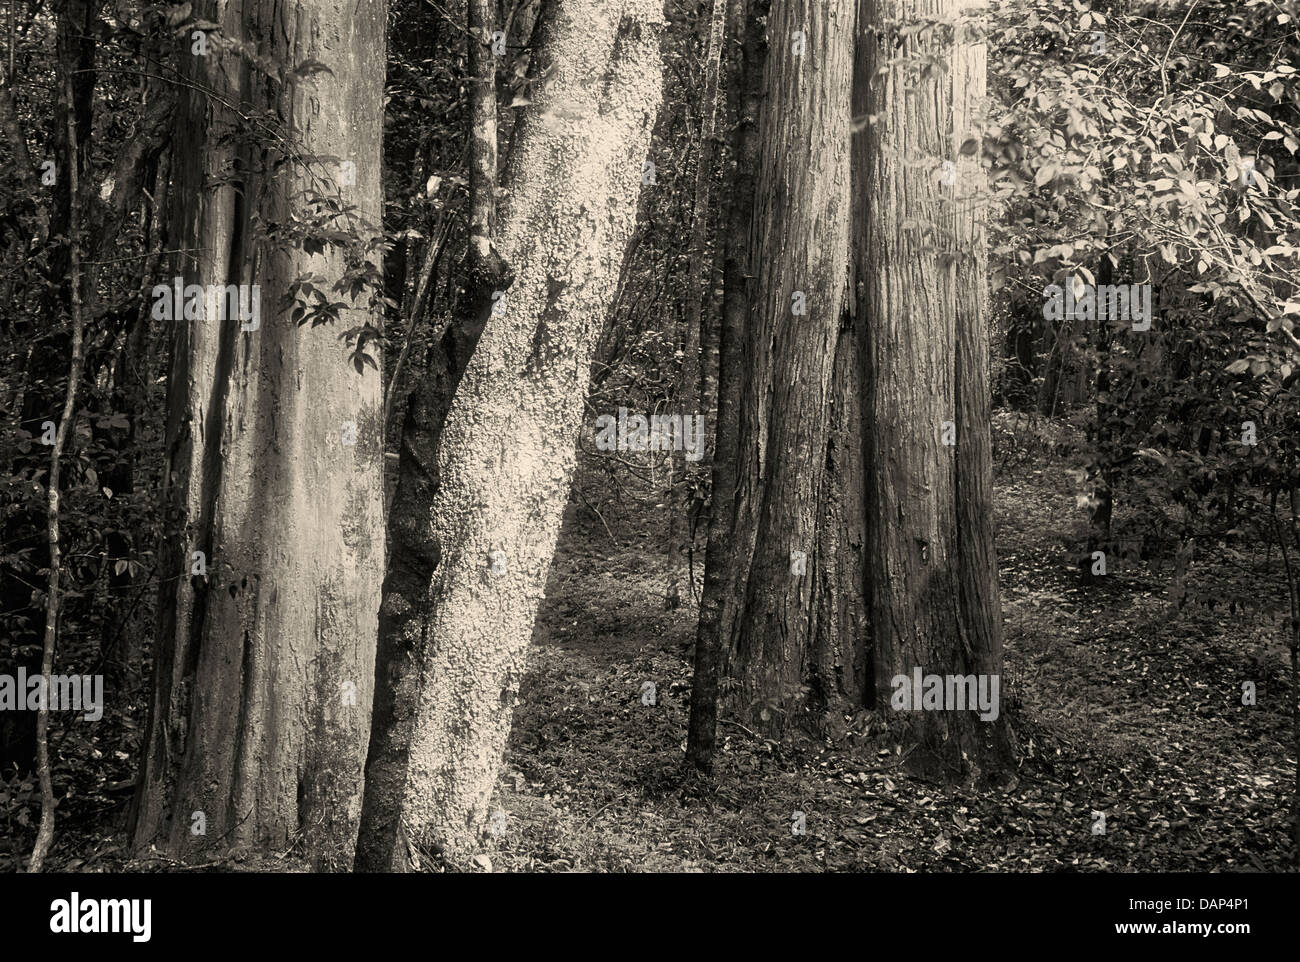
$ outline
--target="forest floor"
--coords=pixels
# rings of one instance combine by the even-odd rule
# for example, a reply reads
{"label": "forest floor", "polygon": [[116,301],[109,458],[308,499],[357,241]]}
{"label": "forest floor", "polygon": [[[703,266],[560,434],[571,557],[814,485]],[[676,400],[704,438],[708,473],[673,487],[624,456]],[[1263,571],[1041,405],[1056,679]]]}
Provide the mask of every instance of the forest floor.
{"label": "forest floor", "polygon": [[[1247,613],[1170,600],[1167,573],[1140,559],[1113,560],[1108,576],[1083,585],[1070,538],[1081,522],[1073,479],[1046,446],[1017,465],[1001,464],[996,489],[997,534],[1006,629],[1006,671],[1002,696],[1024,756],[1017,784],[1007,792],[943,787],[915,779],[896,766],[898,748],[876,736],[821,740],[798,735],[775,743],[724,722],[712,782],[707,788],[683,780],[681,761],[687,724],[695,605],[665,611],[665,537],[652,504],[641,517],[571,504],[540,617],[493,811],[506,813],[480,865],[499,871],[1279,871],[1291,865],[1288,813],[1296,761],[1289,749],[1289,673],[1281,608],[1269,598]],[[1246,577],[1199,559],[1196,582]],[[1242,681],[1255,682],[1257,705],[1242,706]],[[655,684],[655,705],[642,704],[645,682]],[[795,812],[805,813],[806,833],[793,833]]]}
{"label": "forest floor", "polygon": [[[1168,568],[1135,558],[1114,560],[1107,576],[1084,585],[1075,560],[1081,519],[1069,463],[1053,454],[1059,439],[1002,423],[996,488],[997,537],[1006,628],[1006,665],[1000,699],[1018,738],[1022,760],[1015,787],[999,791],[925,783],[899,767],[899,747],[864,714],[838,740],[797,734],[775,743],[724,720],[711,784],[684,779],[682,761],[688,712],[695,603],[665,611],[666,535],[653,484],[617,495],[609,465],[585,463],[561,533],[493,806],[494,832],[474,867],[481,871],[1278,871],[1291,866],[1288,811],[1295,761],[1289,746],[1289,674],[1282,607],[1264,572],[1199,558],[1183,605],[1170,600]],[[176,871],[181,865],[125,859],[124,817],[128,796],[112,784],[130,785],[131,753],[85,746],[101,763],[64,811],[51,869],[91,871]],[[211,870],[301,870],[291,855],[207,867]],[[1229,594],[1256,599],[1248,610],[1208,606]],[[1255,683],[1257,705],[1242,706],[1242,681]],[[642,704],[644,683],[655,684],[654,705]],[[804,813],[805,833],[793,832],[796,811]]]}

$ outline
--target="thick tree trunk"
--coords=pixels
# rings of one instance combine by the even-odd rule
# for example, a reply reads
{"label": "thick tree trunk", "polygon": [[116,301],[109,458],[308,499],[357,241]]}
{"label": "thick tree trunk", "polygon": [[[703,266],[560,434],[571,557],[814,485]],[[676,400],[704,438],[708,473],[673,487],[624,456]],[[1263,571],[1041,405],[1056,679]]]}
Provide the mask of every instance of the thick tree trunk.
{"label": "thick tree trunk", "polygon": [[410,716],[390,733],[376,731],[373,749],[386,754],[382,769],[371,768],[357,868],[386,869],[401,865],[403,834],[413,850],[439,850],[454,861],[477,846],[508,734],[514,700],[569,490],[592,353],[614,293],[635,215],[644,158],[661,95],[658,38],[662,15],[654,0],[597,3],[590,0],[560,0],[544,37],[539,67],[554,70],[538,89],[511,148],[500,220],[500,252],[517,274],[500,313],[491,315],[456,391],[438,444],[434,498],[426,516],[437,564],[428,596],[385,597],[385,606],[416,606],[420,631],[410,639],[419,676],[402,678],[393,716]]}
{"label": "thick tree trunk", "polygon": [[[956,463],[955,480],[958,605],[961,649],[968,653],[965,663],[973,673],[1000,678],[1003,672],[1003,622],[994,531],[991,410],[987,219],[989,197],[980,151],[987,68],[987,51],[977,17],[983,14],[987,0],[958,0],[963,16],[957,23],[951,73],[953,103],[951,137],[956,173],[956,202],[949,207],[956,264],[955,281],[951,296],[955,307],[955,339]],[[999,779],[1014,771],[1015,755],[1014,733],[1000,711],[997,719],[977,721],[975,731],[979,745],[978,768]]]}
{"label": "thick tree trunk", "polygon": [[[198,257],[177,267],[187,284],[260,286],[260,327],[247,331],[239,319],[176,320],[173,368],[169,384],[168,529],[162,547],[155,691],[135,818],[135,844],[183,858],[252,846],[279,852],[297,844],[318,868],[350,867],[360,811],[362,766],[368,736],[375,635],[383,561],[381,388],[379,373],[355,371],[333,325],[300,328],[280,305],[290,283],[306,271],[335,280],[346,268],[337,247],[315,255],[255,236],[251,219],[282,224],[310,193],[339,191],[372,224],[380,223],[380,149],[386,13],[383,0],[312,0],[294,7],[236,3],[195,12],[220,21],[224,37],[245,39],[287,73],[313,60],[330,68],[301,74],[283,87],[210,38],[208,56],[184,56],[193,81],[248,109],[276,109],[306,155],[331,155],[355,163],[355,184],[325,179],[337,171],[291,161],[268,173],[270,145],[234,136],[234,112],[199,89],[186,88],[178,113],[174,237]],[[345,328],[380,319],[350,306],[338,318]]]}
{"label": "thick tree trunk", "polygon": [[[961,17],[962,0],[863,0],[860,30],[864,49],[859,67],[870,80],[870,123],[862,147],[866,235],[858,291],[863,298],[864,406],[870,430],[867,463],[872,624],[877,653],[888,676],[957,675],[1000,673],[1000,619],[993,586],[987,423],[987,346],[983,329],[985,288],[977,200],[981,186],[977,166],[959,162],[958,146],[974,131],[972,112],[984,56]],[[917,710],[900,713],[915,743],[913,763],[922,772],[958,777],[1002,764],[990,747],[989,724],[971,710]],[[950,71],[923,69],[935,56],[950,65]],[[904,38],[901,27],[939,20]]]}
{"label": "thick tree trunk", "polygon": [[[467,6],[467,49],[471,81],[468,137],[470,225],[465,253],[458,266],[458,289],[448,328],[431,341],[420,383],[412,390],[402,428],[397,487],[389,513],[389,553],[380,612],[374,709],[366,771],[367,784],[356,863],[361,869],[402,871],[410,867],[398,799],[405,780],[416,713],[414,709],[428,612],[423,605],[441,552],[427,514],[441,485],[438,455],[448,411],[495,302],[514,280],[492,244],[498,162],[497,105],[494,62],[490,52],[492,17],[490,0],[470,0]],[[410,323],[417,323],[427,287],[422,282]],[[429,267],[438,256],[430,252]]]}
{"label": "thick tree trunk", "polygon": [[751,237],[754,276],[740,426],[741,480],[735,537],[739,612],[728,643],[737,712],[743,720],[778,731],[805,702],[813,627],[813,589],[820,561],[817,547],[832,395],[831,386],[845,293],[850,214],[849,175],[850,117],[854,8],[852,0],[810,1],[773,7],[769,25],[772,48],[768,58],[760,133],[759,173]]}
{"label": "thick tree trunk", "polygon": [[836,345],[828,419],[825,468],[819,505],[816,572],[813,587],[813,635],[807,674],[812,707],[822,711],[832,733],[842,724],[838,716],[875,707],[876,692],[886,687],[888,679],[876,680],[877,661],[873,653],[865,568],[867,520],[858,341],[851,297]]}

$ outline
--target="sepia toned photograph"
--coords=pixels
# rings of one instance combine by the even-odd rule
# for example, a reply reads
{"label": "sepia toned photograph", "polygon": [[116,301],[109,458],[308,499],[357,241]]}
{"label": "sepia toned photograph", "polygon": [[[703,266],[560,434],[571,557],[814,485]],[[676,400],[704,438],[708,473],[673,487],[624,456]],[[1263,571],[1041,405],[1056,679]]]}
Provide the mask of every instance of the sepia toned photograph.
{"label": "sepia toned photograph", "polygon": [[[26,928],[128,945],[175,918],[160,900],[306,891],[308,873],[345,892],[348,876],[713,874],[995,876],[979,899],[1053,898],[1071,875],[1107,877],[1090,923],[1113,942],[1162,933],[1237,944],[1252,932],[1247,876],[1295,874],[1300,858],[1300,2],[1273,0],[7,0],[0,15],[0,876],[38,900]],[[433,892],[434,879],[375,882],[397,899]]]}

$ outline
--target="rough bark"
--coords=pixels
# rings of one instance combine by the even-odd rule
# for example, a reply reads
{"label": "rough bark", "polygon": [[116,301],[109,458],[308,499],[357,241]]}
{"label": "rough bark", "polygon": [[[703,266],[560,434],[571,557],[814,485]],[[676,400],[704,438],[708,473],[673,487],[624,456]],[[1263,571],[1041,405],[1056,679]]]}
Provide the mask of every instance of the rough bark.
{"label": "rough bark", "polygon": [[[986,426],[981,423],[988,382],[980,361],[987,349],[980,331],[986,293],[976,216],[976,167],[963,161],[953,177],[945,176],[944,160],[956,163],[970,124],[971,86],[978,83],[982,55],[962,17],[962,0],[862,0],[862,68],[869,79],[869,116],[861,157],[866,209],[862,293],[864,410],[868,426],[868,554],[874,643],[886,677],[911,674],[968,675],[1000,670],[1000,615],[988,608],[991,555]],[[989,729],[974,711],[922,710],[897,713],[914,744],[911,764],[924,773],[957,778],[1001,763],[989,749]],[[930,25],[905,37],[900,28],[917,22]],[[945,69],[923,67],[935,58]]]}
{"label": "rough bark", "polygon": [[814,631],[812,595],[819,564],[817,542],[831,402],[831,384],[845,291],[850,214],[849,178],[850,112],[854,9],[851,0],[774,6],[769,25],[770,47],[760,128],[759,177],[750,239],[754,271],[740,427],[741,476],[735,537],[740,610],[727,645],[737,712],[742,719],[777,732],[806,701],[809,649]]}
{"label": "rough bark", "polygon": [[734,0],[729,5],[727,33],[736,51],[728,66],[727,107],[732,129],[732,151],[735,163],[730,190],[731,202],[723,236],[724,288],[721,321],[719,325],[718,399],[704,581],[697,629],[687,747],[688,763],[701,773],[710,771],[715,745],[723,642],[729,638],[735,614],[733,544],[743,352],[746,319],[749,311],[749,230],[754,204],[758,157],[758,122],[767,49],[765,22],[769,0]]}
{"label": "rough bark", "polygon": [[[403,871],[410,867],[405,829],[397,802],[405,783],[416,716],[415,710],[428,611],[423,606],[441,551],[427,514],[441,485],[438,456],[448,411],[493,307],[493,295],[506,292],[513,280],[510,269],[495,251],[492,240],[497,172],[497,105],[494,64],[489,51],[493,14],[486,0],[471,0],[467,8],[467,46],[471,80],[468,140],[469,170],[469,228],[466,249],[458,267],[458,291],[447,329],[431,340],[422,378],[410,396],[402,430],[397,487],[390,510],[388,562],[379,621],[375,705],[366,771],[367,783],[356,862],[361,870]],[[422,278],[417,309],[425,297],[427,279]],[[419,309],[412,314],[412,325],[418,321]],[[430,267],[438,255],[431,252]]]}
{"label": "rough bark", "polygon": [[[705,87],[701,103],[702,118],[692,208],[692,222],[681,363],[674,400],[676,412],[682,419],[701,412],[702,359],[701,355],[702,331],[705,325],[704,308],[712,282],[711,262],[706,268],[708,235],[711,216],[711,192],[715,175],[715,133],[722,40],[728,0],[713,0],[705,58]],[[671,457],[672,483],[666,601],[666,608],[675,609],[681,605],[680,572],[683,558],[694,544],[695,518],[690,472],[682,452],[674,451]],[[687,593],[694,594],[692,583]]]}
{"label": "rough bark", "polygon": [[[1069,322],[1064,318],[1058,323],[1045,319],[1039,323],[1041,332],[1039,339],[1042,355],[1042,379],[1037,400],[1037,410],[1042,414],[1049,417],[1055,416],[1058,411],[1064,412],[1065,407],[1060,396],[1062,375],[1068,371],[1066,356],[1070,351],[1069,341],[1072,334]],[[1017,340],[1017,347],[1022,354],[1029,353],[1028,364],[1022,356],[1021,363],[1029,373],[1035,370],[1031,336],[1026,331]],[[1027,351],[1021,342],[1028,342]]]}
{"label": "rough bark", "polygon": [[385,598],[385,608],[413,605],[416,611],[389,614],[412,619],[410,663],[419,671],[401,677],[394,714],[409,714],[409,726],[395,731],[390,744],[377,731],[374,749],[393,754],[385,779],[367,785],[366,820],[357,867],[392,868],[407,855],[397,848],[404,834],[412,851],[437,850],[453,861],[478,845],[501,760],[532,629],[569,490],[592,353],[616,290],[621,262],[633,226],[643,163],[661,94],[658,37],[662,16],[652,0],[595,3],[590,0],[559,0],[542,42],[538,68],[554,70],[538,88],[512,143],[499,219],[500,254],[516,273],[502,312],[490,316],[450,404],[436,454],[436,485],[425,518],[435,567],[429,593]]}
{"label": "rough bark", "polygon": [[840,716],[872,708],[887,679],[878,683],[872,645],[865,567],[867,521],[858,342],[855,318],[856,307],[851,296],[836,343],[827,428],[825,468],[819,500],[816,565],[813,587],[813,631],[806,673],[811,707],[820,711],[832,734],[842,727]]}
{"label": "rough bark", "polygon": [[[189,81],[178,109],[174,237],[198,256],[175,266],[187,284],[260,286],[261,327],[246,332],[238,320],[174,321],[173,366],[169,384],[167,531],[161,549],[160,625],[156,643],[154,697],[134,821],[135,846],[184,858],[251,847],[280,851],[296,847],[320,869],[349,867],[360,813],[362,767],[368,734],[376,625],[383,560],[381,391],[379,373],[354,371],[334,326],[299,327],[280,303],[290,283],[306,271],[334,280],[344,269],[343,253],[333,246],[316,255],[254,234],[252,216],[267,224],[283,222],[309,191],[339,191],[372,225],[380,221],[379,155],[386,13],[383,0],[312,0],[290,7],[240,2],[195,10],[289,75],[282,87],[246,56],[210,43],[208,57],[182,55]],[[304,154],[335,156],[356,163],[356,185],[330,184],[319,166],[293,162],[269,169],[276,145],[242,132],[225,100],[253,110],[274,109]],[[347,328],[378,320],[361,307],[345,307],[338,320]],[[195,551],[205,553],[207,576],[191,572]],[[294,75],[294,69],[310,60],[329,68]],[[204,815],[206,834],[195,834],[197,811]]]}
{"label": "rough bark", "polygon": [[[951,142],[955,158],[957,195],[950,208],[956,271],[952,298],[955,308],[955,392],[957,433],[955,487],[960,642],[975,673],[1001,677],[1003,672],[1003,624],[994,533],[991,410],[987,220],[988,190],[978,148],[963,152],[962,144],[982,143],[987,54],[977,18],[983,14],[986,0],[960,0],[951,75],[953,104]],[[988,775],[1001,779],[1014,770],[1016,748],[1010,722],[1000,713],[996,720],[977,722],[975,731],[979,739],[979,767]]]}

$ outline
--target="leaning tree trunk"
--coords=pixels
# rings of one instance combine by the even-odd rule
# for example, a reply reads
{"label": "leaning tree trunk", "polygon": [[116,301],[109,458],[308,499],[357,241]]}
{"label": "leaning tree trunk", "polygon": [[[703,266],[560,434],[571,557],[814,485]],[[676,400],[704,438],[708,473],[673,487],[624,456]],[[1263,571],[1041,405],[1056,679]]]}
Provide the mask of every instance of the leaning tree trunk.
{"label": "leaning tree trunk", "polygon": [[402,680],[392,733],[375,732],[374,747],[392,756],[367,784],[366,817],[358,850],[357,868],[400,868],[402,835],[414,850],[437,850],[454,861],[477,846],[509,731],[512,711],[571,480],[592,352],[616,290],[623,256],[634,223],[643,162],[661,95],[658,41],[662,15],[654,0],[558,0],[539,53],[540,69],[553,71],[539,87],[512,144],[499,223],[500,254],[516,273],[502,310],[489,318],[446,416],[437,453],[437,486],[427,516],[437,553],[430,593],[384,602],[420,607],[421,631],[412,639],[419,676]]}
{"label": "leaning tree trunk", "polygon": [[[291,282],[308,271],[335,281],[346,268],[337,247],[312,255],[253,229],[286,222],[313,195],[340,193],[373,226],[381,221],[380,154],[386,11],[382,0],[310,0],[293,7],[233,2],[219,11],[205,3],[201,18],[219,20],[223,37],[245,42],[245,56],[212,33],[206,57],[185,55],[189,85],[176,114],[176,246],[200,253],[176,268],[187,284],[260,286],[260,327],[231,320],[175,320],[174,360],[169,386],[168,527],[162,547],[154,700],[136,804],[135,844],[183,858],[244,848],[286,850],[295,845],[320,869],[350,867],[360,811],[362,770],[368,735],[376,625],[383,562],[381,389],[379,373],[354,371],[334,324],[299,327],[280,303]],[[277,111],[303,154],[355,163],[354,179],[346,167],[295,160],[278,166],[287,144],[239,129],[230,102],[252,112]],[[337,322],[348,328],[381,320],[360,307],[343,307]],[[352,222],[363,236],[375,228]]]}
{"label": "leaning tree trunk", "polygon": [[819,569],[818,534],[832,395],[831,390],[845,289],[850,218],[849,162],[854,0],[803,1],[773,6],[768,31],[774,42],[768,57],[759,141],[759,173],[751,235],[754,293],[751,301],[740,427],[740,507],[735,534],[738,599],[742,599],[729,644],[729,665],[736,682],[735,707],[741,718],[776,732],[803,704],[813,630],[813,586]]}
{"label": "leaning tree trunk", "polygon": [[[870,122],[859,157],[866,216],[858,286],[863,336],[864,408],[867,426],[868,558],[874,642],[886,676],[960,675],[1000,673],[1000,624],[992,556],[987,427],[987,379],[982,232],[975,214],[979,199],[978,168],[960,160],[958,146],[976,133],[972,114],[984,58],[962,16],[963,0],[862,0],[860,77],[868,77]],[[899,713],[913,741],[913,766],[927,773],[958,777],[1001,764],[985,726],[1005,723],[982,721],[974,711],[918,710]],[[901,33],[908,25],[924,25],[923,30]],[[932,69],[936,58],[950,70]]]}
{"label": "leaning tree trunk", "polygon": [[[379,620],[374,709],[366,773],[367,784],[356,863],[359,869],[403,871],[409,867],[405,829],[395,799],[406,778],[427,614],[423,602],[440,558],[440,548],[427,514],[440,486],[438,454],[449,409],[492,309],[513,283],[512,271],[495,250],[493,235],[498,164],[498,113],[492,45],[493,13],[491,0],[469,0],[466,6],[466,39],[470,82],[468,119],[469,191],[469,227],[465,252],[456,268],[457,290],[449,321],[441,334],[430,338],[421,380],[410,393],[402,428],[397,485],[389,512],[389,550]],[[423,282],[416,298],[417,309],[428,287]],[[419,318],[419,309],[412,312],[412,324]],[[432,253],[426,263],[431,265],[438,255]]]}

